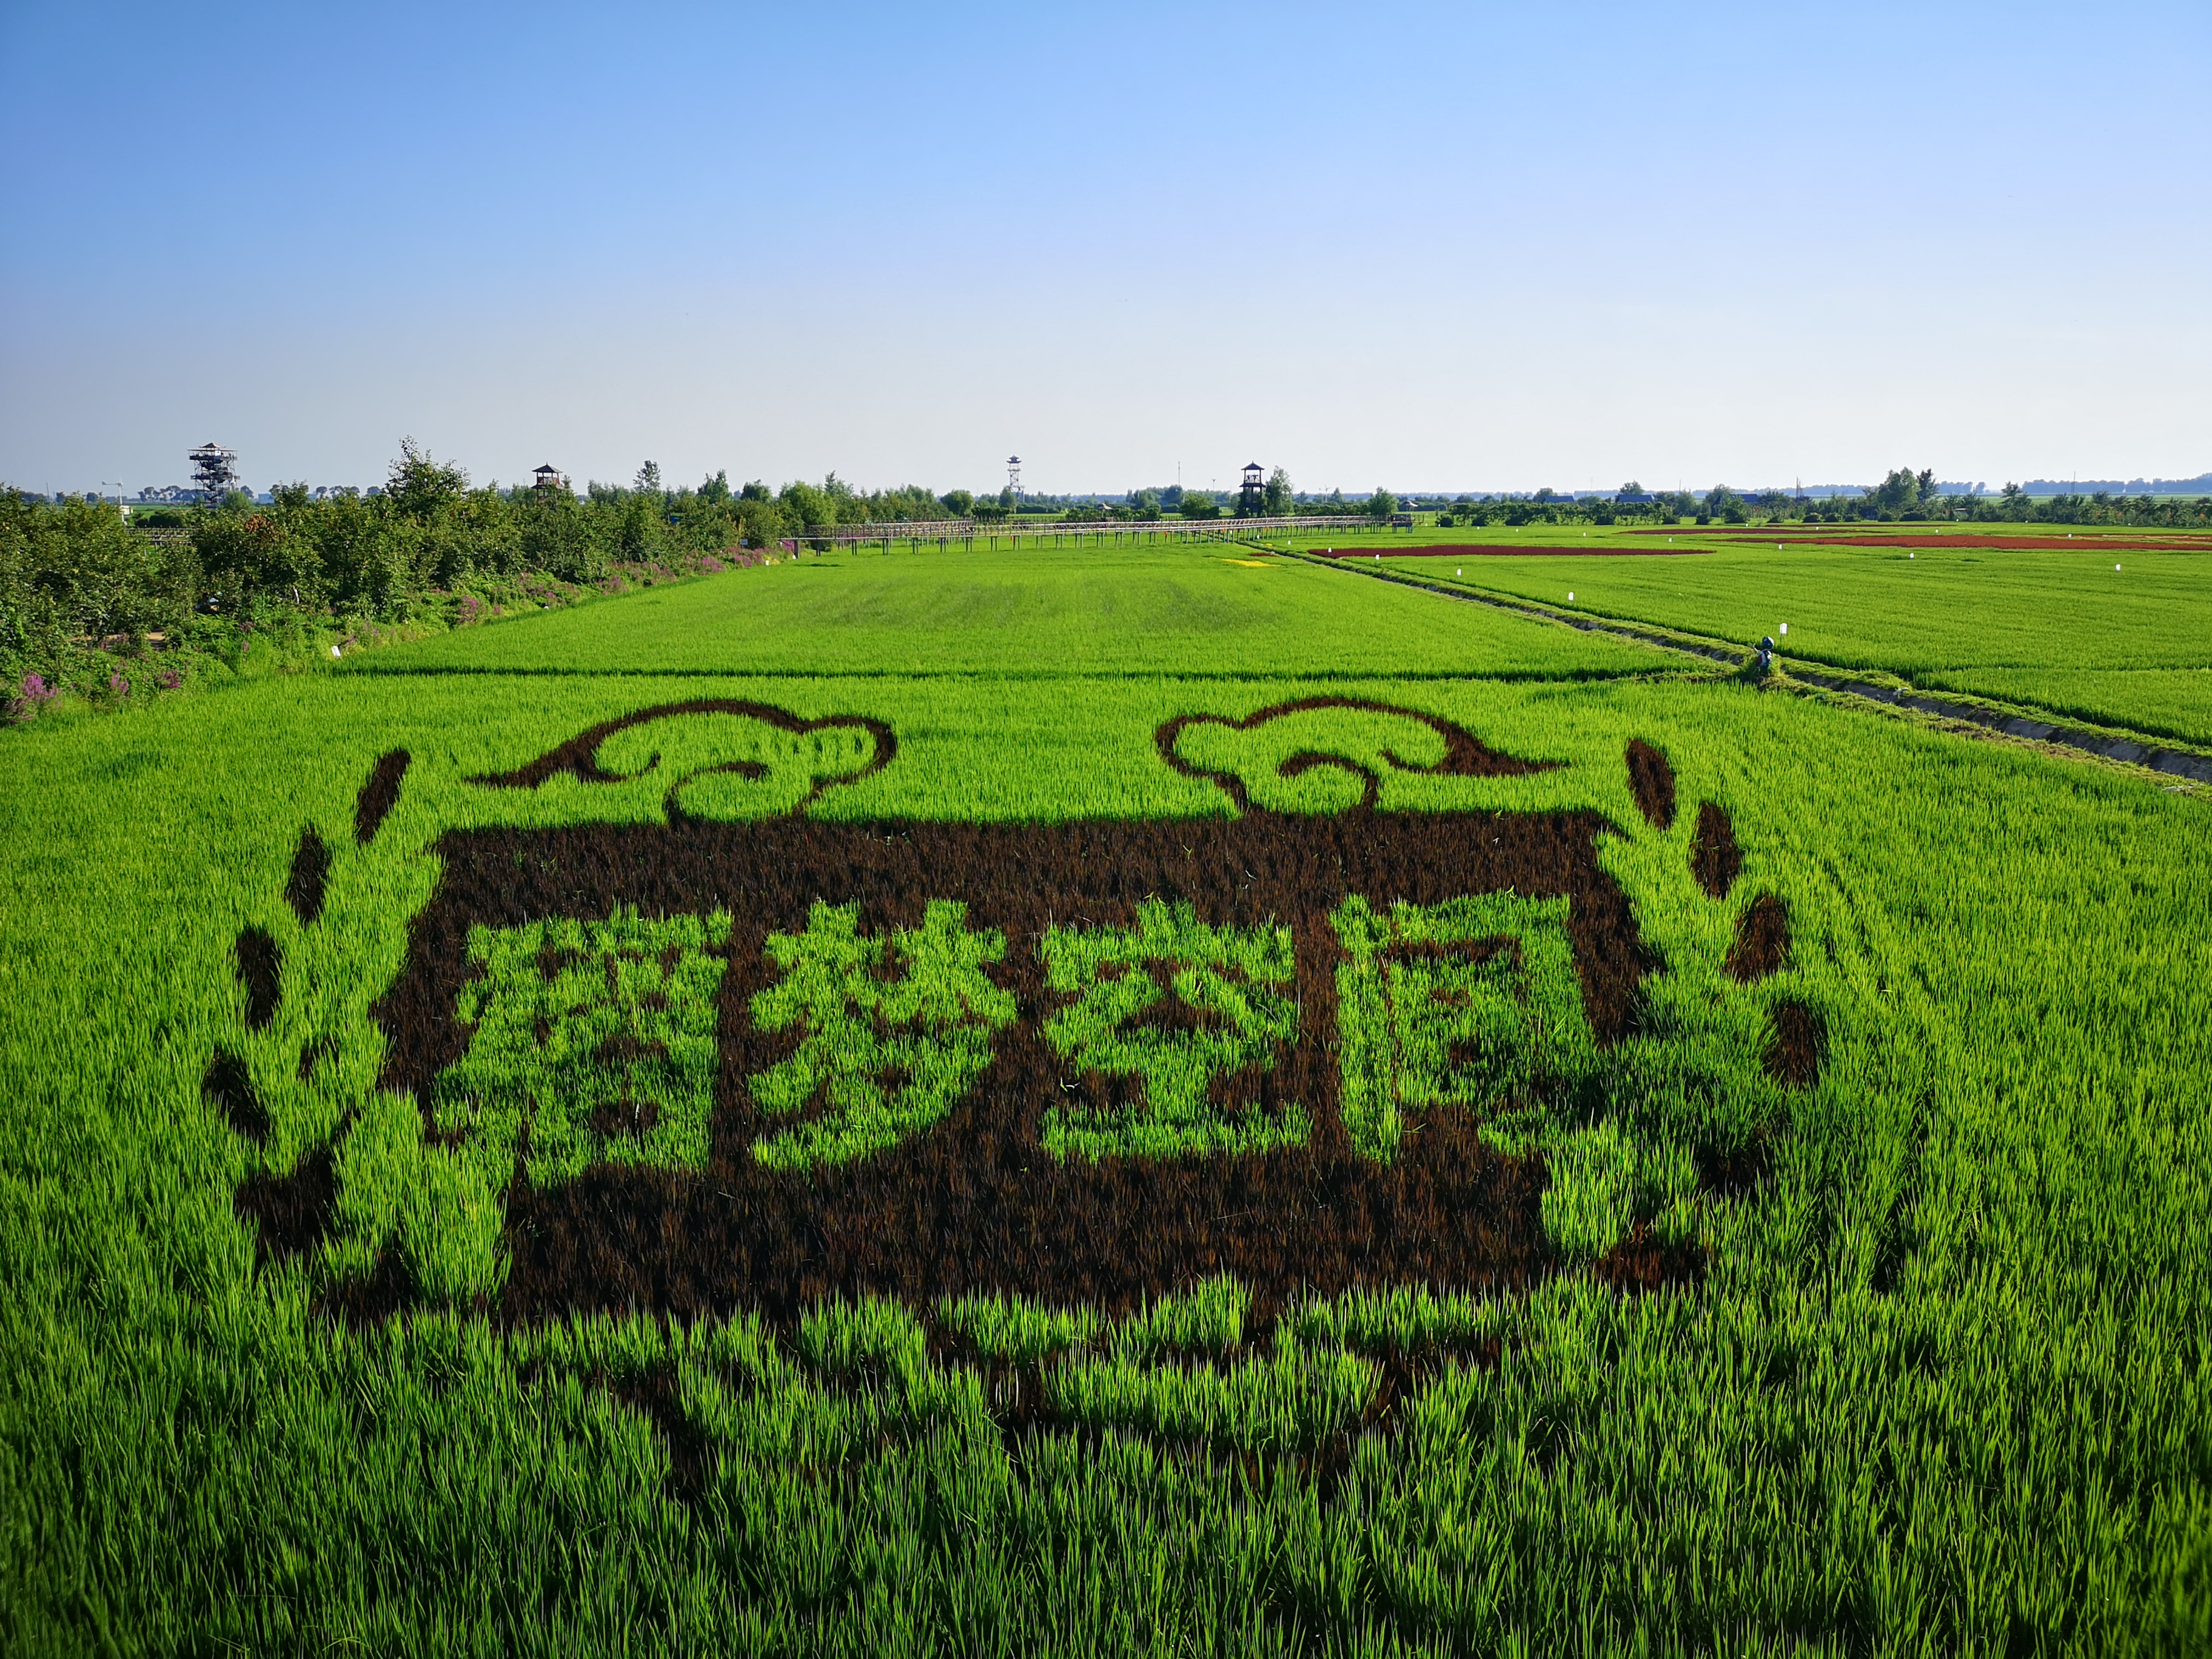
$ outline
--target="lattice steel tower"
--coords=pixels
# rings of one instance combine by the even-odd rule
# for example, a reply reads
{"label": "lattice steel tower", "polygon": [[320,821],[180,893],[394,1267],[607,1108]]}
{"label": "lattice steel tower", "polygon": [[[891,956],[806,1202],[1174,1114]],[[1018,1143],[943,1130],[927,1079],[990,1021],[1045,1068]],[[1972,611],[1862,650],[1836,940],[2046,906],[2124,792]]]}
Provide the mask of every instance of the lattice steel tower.
{"label": "lattice steel tower", "polygon": [[1012,493],[1014,500],[1018,502],[1021,497],[1020,459],[1018,455],[1010,457],[1007,463],[1008,488]]}
{"label": "lattice steel tower", "polygon": [[239,487],[240,482],[234,464],[237,458],[234,451],[210,440],[187,454],[192,465],[194,482],[206,504],[218,504],[229,490]]}

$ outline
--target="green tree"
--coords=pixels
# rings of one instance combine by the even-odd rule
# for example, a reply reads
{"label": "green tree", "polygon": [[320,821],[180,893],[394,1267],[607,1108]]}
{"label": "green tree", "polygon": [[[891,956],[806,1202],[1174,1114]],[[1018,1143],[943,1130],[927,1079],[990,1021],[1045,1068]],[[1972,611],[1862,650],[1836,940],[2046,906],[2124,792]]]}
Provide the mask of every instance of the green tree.
{"label": "green tree", "polygon": [[1865,493],[1865,504],[1877,516],[1894,517],[1921,508],[1924,499],[1933,495],[1933,469],[1926,469],[1917,474],[1910,469],[1895,469],[1889,471],[1881,483],[1869,488]]}
{"label": "green tree", "polygon": [[1293,504],[1293,491],[1291,479],[1285,470],[1279,465],[1270,474],[1264,487],[1262,497],[1263,510],[1267,516],[1277,517],[1287,515],[1291,510]]}
{"label": "green tree", "polygon": [[864,499],[855,497],[861,520],[871,522],[890,523],[935,520],[945,512],[943,501],[932,489],[919,485],[910,485],[873,493]]}
{"label": "green tree", "polygon": [[1221,510],[1209,492],[1200,490],[1185,490],[1182,495],[1178,509],[1184,518],[1191,520],[1212,520],[1220,516]]}
{"label": "green tree", "polygon": [[793,481],[783,487],[778,501],[787,520],[797,526],[811,527],[833,525],[837,522],[835,503],[822,491],[803,482]]}
{"label": "green tree", "polygon": [[[95,641],[118,634],[132,635],[172,625],[192,603],[192,559],[170,557],[165,550],[134,536],[117,507],[94,500],[65,496],[51,507],[34,506],[11,490],[0,495],[7,507],[0,538],[16,543],[15,560],[25,587],[12,602],[22,644],[34,633],[47,644],[64,647],[70,637]],[[13,696],[12,688],[0,688],[0,696]]]}
{"label": "green tree", "polygon": [[[785,516],[776,502],[769,496],[763,486],[749,485],[737,502],[735,515],[740,540],[746,545],[757,549],[769,546],[789,532]],[[759,494],[751,493],[757,487]]]}
{"label": "green tree", "polygon": [[973,494],[964,489],[955,489],[948,492],[940,498],[943,507],[949,515],[957,519],[965,519],[972,514],[975,499]]}
{"label": "green tree", "polygon": [[604,574],[607,561],[605,550],[593,535],[585,505],[568,489],[519,492],[525,498],[517,504],[520,552],[522,564],[563,580],[580,582],[595,580]]}
{"label": "green tree", "polygon": [[247,513],[224,513],[204,515],[195,527],[194,547],[204,579],[234,611],[249,596],[267,595],[293,605],[319,605],[325,601],[322,562],[313,538],[306,487],[296,485],[272,492],[271,507]]}
{"label": "green tree", "polygon": [[825,476],[819,491],[830,513],[822,522],[838,524],[863,522],[870,516],[866,504],[847,483],[832,471]]}
{"label": "green tree", "polygon": [[459,499],[468,489],[468,473],[457,465],[436,463],[426,448],[418,447],[410,437],[402,437],[401,457],[389,467],[384,490],[385,498],[401,516],[420,521],[434,518],[446,505]]}
{"label": "green tree", "polygon": [[1377,522],[1386,522],[1397,510],[1398,500],[1391,491],[1378,486],[1368,499],[1365,510],[1368,518]]}

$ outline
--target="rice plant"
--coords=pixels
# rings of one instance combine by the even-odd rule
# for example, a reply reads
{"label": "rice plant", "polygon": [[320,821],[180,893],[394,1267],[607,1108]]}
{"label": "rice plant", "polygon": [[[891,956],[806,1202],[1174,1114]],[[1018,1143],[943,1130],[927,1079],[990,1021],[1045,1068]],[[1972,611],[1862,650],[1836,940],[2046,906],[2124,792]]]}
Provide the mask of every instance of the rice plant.
{"label": "rice plant", "polygon": [[[2208,804],[2125,773],[1592,653],[1567,631],[1435,621],[1470,608],[1391,589],[1333,612],[1335,572],[1131,570],[1139,618],[1094,645],[1105,557],[1050,580],[945,661],[1024,673],[912,674],[915,615],[953,626],[975,594],[916,574],[843,623],[818,595],[732,646],[714,584],[440,643],[454,665],[662,669],[658,674],[439,672],[439,653],[0,733],[0,1627],[9,1650],[1900,1652],[2212,1651],[2212,1317]],[[1487,1155],[1524,1158],[1553,1254],[1529,1274],[1261,1298],[1191,1250],[1186,1281],[1136,1303],[1041,1300],[1009,1279],[917,1302],[822,1292],[784,1321],[684,1285],[510,1317],[532,1205],[575,1204],[607,1261],[644,1249],[623,1182],[701,1180],[695,1139],[625,1161],[696,1109],[701,1007],[734,1030],[778,991],[793,1108],[765,1133],[877,1133],[1073,1008],[1065,1054],[1101,1056],[1098,1131],[1144,1121],[1158,1073],[1204,1128],[1253,1122],[1276,1032],[1336,996],[1366,1145],[1408,1164],[1422,1115],[1479,1117]],[[477,975],[423,988],[454,1044],[423,1075],[391,1076],[414,933],[458,870],[452,836],[515,823],[553,837],[616,823],[668,847],[672,781],[718,776],[690,817],[715,827],[808,805],[803,823],[1217,822],[1239,810],[1216,783],[1164,763],[1155,732],[1194,712],[1190,764],[1252,772],[1256,811],[1344,812],[1357,780],[1342,767],[1280,775],[1297,749],[1230,753],[1229,721],[1322,694],[1423,710],[1551,770],[1459,776],[1364,756],[1376,813],[1595,814],[1597,853],[1650,952],[1626,1030],[1583,1046],[1553,952],[1579,919],[1526,896],[1342,915],[1328,975],[1285,981],[1273,924],[1181,916],[1164,890],[1146,929],[1059,910],[1065,983],[1032,1008],[994,1000],[1018,963],[967,915],[794,917],[734,1003],[742,895],[695,912],[586,903],[605,872],[572,864],[568,921],[515,907],[449,943]],[[894,730],[896,763],[753,734],[647,765],[629,750],[530,787],[483,785],[596,726],[684,699],[744,700]],[[1668,757],[1682,808],[1665,828],[1645,819],[1622,754],[1635,738]],[[1766,1064],[1784,1007],[1819,1017],[1824,1062],[1809,1085]],[[1717,897],[1695,873],[1700,802],[1731,816],[1741,868]],[[1767,896],[1787,907],[1788,946],[1756,980],[1729,969]],[[855,1181],[874,1164],[825,1139],[803,1181]],[[1200,596],[1152,639],[1165,582]],[[363,783],[399,779],[368,825]]]}

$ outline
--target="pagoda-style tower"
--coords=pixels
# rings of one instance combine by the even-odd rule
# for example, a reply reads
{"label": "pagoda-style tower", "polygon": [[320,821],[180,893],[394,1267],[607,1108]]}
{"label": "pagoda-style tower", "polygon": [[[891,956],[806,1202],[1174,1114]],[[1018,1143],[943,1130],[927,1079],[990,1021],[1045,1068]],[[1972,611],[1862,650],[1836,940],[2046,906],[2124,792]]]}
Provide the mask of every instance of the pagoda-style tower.
{"label": "pagoda-style tower", "polygon": [[1237,512],[1239,517],[1256,517],[1261,514],[1264,498],[1264,479],[1263,470],[1258,462],[1246,464],[1243,471]]}

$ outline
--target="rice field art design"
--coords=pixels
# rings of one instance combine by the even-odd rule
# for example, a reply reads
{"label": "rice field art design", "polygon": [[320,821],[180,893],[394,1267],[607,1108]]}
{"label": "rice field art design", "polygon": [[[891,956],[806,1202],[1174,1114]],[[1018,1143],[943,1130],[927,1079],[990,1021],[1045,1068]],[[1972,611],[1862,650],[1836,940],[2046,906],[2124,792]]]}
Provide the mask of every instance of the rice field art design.
{"label": "rice field art design", "polygon": [[[362,784],[350,846],[304,830],[284,894],[296,927],[248,926],[238,941],[241,1026],[210,1059],[204,1092],[256,1153],[236,1200],[266,1261],[301,1261],[331,1315],[369,1319],[409,1306],[473,1308],[507,1322],[630,1307],[686,1319],[750,1311],[787,1327],[823,1300],[876,1296],[917,1306],[988,1294],[1120,1316],[1227,1276],[1262,1316],[1303,1296],[1403,1285],[1513,1288],[1571,1272],[1635,1286],[1698,1277],[1698,1217],[1757,1180],[1765,1136],[1820,1067],[1825,1023],[1790,981],[1787,895],[1742,890],[1729,815],[1709,801],[1680,811],[1668,757],[1638,739],[1622,756],[1640,816],[1621,823],[1596,811],[1384,810],[1386,780],[1447,789],[1561,767],[1502,753],[1433,714],[1328,696],[1167,720],[1154,733],[1158,763],[1218,792],[1216,817],[1031,823],[827,818],[810,808],[897,758],[889,724],[723,700],[647,708],[588,728],[503,773],[461,777],[387,754]],[[1725,947],[1658,957],[1636,920],[1643,904],[1707,907]]]}

